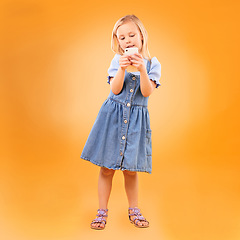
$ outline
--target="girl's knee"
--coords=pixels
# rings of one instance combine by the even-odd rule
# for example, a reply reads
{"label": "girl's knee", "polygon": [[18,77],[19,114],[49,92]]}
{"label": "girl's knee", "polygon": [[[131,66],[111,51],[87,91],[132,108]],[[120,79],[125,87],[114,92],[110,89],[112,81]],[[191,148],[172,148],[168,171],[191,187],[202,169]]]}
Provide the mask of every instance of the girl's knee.
{"label": "girl's knee", "polygon": [[137,172],[133,171],[124,170],[123,173],[125,176],[136,176],[137,174]]}
{"label": "girl's knee", "polygon": [[113,176],[115,172],[115,170],[106,168],[105,167],[101,167],[100,172],[102,175],[107,176]]}

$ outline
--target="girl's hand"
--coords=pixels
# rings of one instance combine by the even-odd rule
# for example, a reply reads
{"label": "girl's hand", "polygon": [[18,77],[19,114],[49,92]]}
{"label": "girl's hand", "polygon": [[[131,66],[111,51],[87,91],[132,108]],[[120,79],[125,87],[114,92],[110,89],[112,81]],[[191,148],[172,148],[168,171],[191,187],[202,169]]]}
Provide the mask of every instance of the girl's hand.
{"label": "girl's hand", "polygon": [[136,53],[132,55],[130,55],[130,60],[132,64],[132,66],[136,67],[139,72],[140,70],[140,72],[144,70],[146,70],[146,69],[145,65],[144,60],[141,54],[137,53]]}
{"label": "girl's hand", "polygon": [[126,55],[122,55],[119,60],[119,64],[122,69],[124,70],[130,65],[131,65],[130,57]]}

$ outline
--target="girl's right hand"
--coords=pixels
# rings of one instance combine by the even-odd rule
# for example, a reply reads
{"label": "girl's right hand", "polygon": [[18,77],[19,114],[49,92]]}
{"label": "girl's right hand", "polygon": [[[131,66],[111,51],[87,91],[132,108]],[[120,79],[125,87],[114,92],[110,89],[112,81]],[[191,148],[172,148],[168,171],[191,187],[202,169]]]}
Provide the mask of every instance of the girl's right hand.
{"label": "girl's right hand", "polygon": [[130,57],[127,55],[122,55],[119,60],[119,64],[122,69],[124,70],[130,65],[131,65]]}

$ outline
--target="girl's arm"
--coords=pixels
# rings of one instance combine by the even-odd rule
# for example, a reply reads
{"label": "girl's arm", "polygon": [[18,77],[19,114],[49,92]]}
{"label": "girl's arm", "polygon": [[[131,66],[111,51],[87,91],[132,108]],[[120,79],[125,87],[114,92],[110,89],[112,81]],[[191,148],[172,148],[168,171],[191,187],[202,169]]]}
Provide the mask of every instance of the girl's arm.
{"label": "girl's arm", "polygon": [[150,80],[148,76],[147,72],[142,55],[140,54],[135,54],[131,56],[131,59],[132,65],[136,67],[140,73],[140,86],[141,92],[144,97],[146,97],[150,96],[153,91],[156,87],[156,83]]}
{"label": "girl's arm", "polygon": [[146,68],[141,71],[140,72],[140,86],[141,92],[144,97],[146,97],[150,96],[152,92],[153,92],[156,87],[156,83],[150,80],[147,73]]}
{"label": "girl's arm", "polygon": [[118,70],[115,76],[115,77],[110,79],[110,85],[112,92],[116,95],[120,93],[122,89],[124,81],[125,74],[125,70],[131,63],[129,59],[129,56],[123,55],[122,55],[119,60],[119,65],[120,65]]}

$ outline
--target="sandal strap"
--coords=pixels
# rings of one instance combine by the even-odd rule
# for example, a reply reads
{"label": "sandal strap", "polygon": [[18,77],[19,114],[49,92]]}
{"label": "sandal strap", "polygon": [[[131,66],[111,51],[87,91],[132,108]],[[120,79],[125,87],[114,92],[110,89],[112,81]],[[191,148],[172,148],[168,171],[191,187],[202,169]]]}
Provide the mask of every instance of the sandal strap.
{"label": "sandal strap", "polygon": [[140,212],[140,209],[136,207],[132,208],[129,207],[129,210],[136,211],[136,212]]}
{"label": "sandal strap", "polygon": [[108,212],[108,209],[99,209],[96,211],[101,211]]}
{"label": "sandal strap", "polygon": [[103,223],[105,225],[106,224],[106,220],[104,218],[100,217],[95,219],[91,222],[94,223]]}
{"label": "sandal strap", "polygon": [[[140,212],[140,209],[135,207],[136,208],[129,208],[129,219],[131,215],[132,216],[136,216],[131,220],[131,219],[129,220],[133,221],[136,226],[139,221],[143,221],[149,223],[146,219],[145,216],[144,218]],[[133,213],[130,213],[130,209],[132,212]]]}
{"label": "sandal strap", "polygon": [[108,209],[99,209],[96,211],[99,213],[95,216],[102,217],[108,217],[108,213],[107,215]]}
{"label": "sandal strap", "polygon": [[129,211],[130,213],[130,209],[133,213],[140,213],[140,209],[136,207],[134,208],[129,208]]}
{"label": "sandal strap", "polygon": [[137,216],[133,218],[133,221],[137,220],[140,221],[138,220],[142,221],[145,221],[146,219],[142,216]]}
{"label": "sandal strap", "polygon": [[[143,214],[140,213],[140,209],[135,207],[136,208],[129,208],[129,216],[140,216]],[[131,209],[132,213],[130,213],[130,211]]]}

